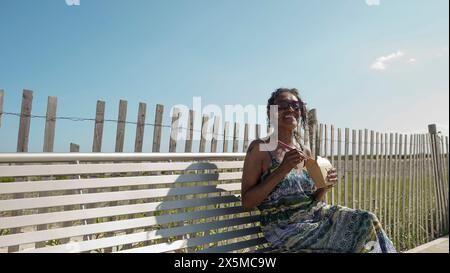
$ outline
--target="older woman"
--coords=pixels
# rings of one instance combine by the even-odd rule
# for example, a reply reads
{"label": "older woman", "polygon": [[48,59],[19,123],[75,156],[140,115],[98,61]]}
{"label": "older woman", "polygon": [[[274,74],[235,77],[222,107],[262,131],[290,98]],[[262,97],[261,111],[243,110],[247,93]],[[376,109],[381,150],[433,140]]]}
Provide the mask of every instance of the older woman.
{"label": "older woman", "polygon": [[[242,180],[242,203],[245,208],[250,209],[256,207],[261,211],[261,224],[265,237],[272,245],[271,249],[282,252],[317,252],[321,253],[330,252],[342,253],[359,252],[396,252],[392,243],[387,237],[375,215],[366,211],[356,210],[340,206],[332,206],[325,204],[322,200],[327,190],[334,186],[337,180],[337,174],[335,169],[328,171],[327,182],[332,185],[326,188],[317,189],[314,182],[304,168],[305,161],[311,156],[311,152],[305,147],[301,145],[296,130],[300,120],[305,127],[306,109],[296,89],[279,89],[272,93],[267,105],[268,113],[271,105],[278,106],[278,112],[271,117],[277,119],[277,140],[270,139],[273,135],[266,139],[253,141],[249,147],[245,161]],[[268,149],[273,141],[277,141],[276,149]]]}

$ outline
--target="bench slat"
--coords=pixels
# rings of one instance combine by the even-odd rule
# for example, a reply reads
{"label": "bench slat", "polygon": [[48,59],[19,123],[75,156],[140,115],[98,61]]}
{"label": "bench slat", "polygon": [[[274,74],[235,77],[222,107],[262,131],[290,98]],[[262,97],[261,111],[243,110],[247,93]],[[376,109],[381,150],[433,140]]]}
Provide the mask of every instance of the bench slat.
{"label": "bench slat", "polygon": [[95,178],[85,179],[49,180],[51,181],[19,182],[0,183],[0,194],[35,192],[56,191],[64,190],[85,189],[104,188],[113,187],[132,186],[147,185],[177,183],[199,182],[210,181],[220,181],[241,179],[242,175],[242,172],[231,172],[227,173],[207,174],[193,174],[171,175],[144,176],[134,177]]}
{"label": "bench slat", "polygon": [[209,248],[202,250],[198,251],[198,253],[221,253],[230,252],[247,248],[260,245],[267,243],[267,240],[264,238],[256,238],[254,239],[248,240],[235,243],[222,246]]}
{"label": "bench slat", "polygon": [[233,195],[224,196],[192,199],[186,200],[170,201],[158,202],[139,204],[119,206],[96,208],[80,210],[65,211],[28,215],[9,217],[4,217],[0,218],[0,229],[3,229],[29,226],[72,221],[90,219],[140,213],[146,213],[156,211],[160,211],[172,209],[177,209],[194,207],[228,203],[241,201],[240,199]]}
{"label": "bench slat", "polygon": [[184,226],[161,230],[152,230],[154,231],[136,233],[123,235],[118,235],[111,237],[94,240],[75,243],[74,242],[63,245],[27,250],[20,252],[31,253],[55,253],[72,251],[75,252],[83,252],[110,247],[141,242],[173,236],[177,236],[195,232],[203,231],[234,226],[256,222],[260,219],[256,216],[251,216],[249,217],[243,217],[226,220]]}
{"label": "bench slat", "polygon": [[22,165],[0,166],[0,177],[11,177],[34,176],[66,175],[108,173],[133,172],[162,171],[174,171],[197,170],[227,169],[234,168],[243,168],[243,161],[218,161],[209,163],[203,162],[196,163],[188,162],[174,162],[152,163],[110,163],[88,164],[57,164],[35,165]]}
{"label": "bench slat", "polygon": [[241,207],[230,207],[220,209],[206,210],[175,214],[170,214],[133,219],[107,222],[103,223],[75,226],[23,233],[0,236],[0,247],[4,247],[9,246],[44,241],[85,235],[106,232],[118,231],[127,229],[147,227],[159,224],[163,224],[210,217],[221,216],[247,212]]}
{"label": "bench slat", "polygon": [[140,199],[162,197],[170,196],[194,194],[211,193],[227,191],[236,191],[241,189],[241,183],[230,183],[228,184],[219,184],[215,186],[204,186],[175,188],[153,189],[144,190],[126,191],[100,193],[67,195],[36,198],[28,198],[8,200],[0,200],[0,211],[7,211],[38,208],[73,205],[105,202]]}
{"label": "bench slat", "polygon": [[169,243],[158,244],[150,246],[143,247],[130,249],[129,250],[119,251],[119,253],[140,253],[144,252],[146,253],[165,252],[172,251],[189,247],[193,247],[197,246],[216,242],[224,240],[232,239],[250,235],[256,234],[260,232],[260,227],[254,227],[233,231],[220,233],[203,237],[192,238],[190,239],[180,240]]}

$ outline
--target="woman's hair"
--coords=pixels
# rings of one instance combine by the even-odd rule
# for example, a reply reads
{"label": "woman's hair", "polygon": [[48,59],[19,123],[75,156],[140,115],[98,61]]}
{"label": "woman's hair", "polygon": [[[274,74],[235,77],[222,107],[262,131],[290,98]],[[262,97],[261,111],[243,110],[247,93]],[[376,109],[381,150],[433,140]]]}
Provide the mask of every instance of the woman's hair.
{"label": "woman's hair", "polygon": [[[275,101],[276,99],[281,93],[288,92],[296,97],[300,103],[301,117],[301,126],[305,131],[306,127],[306,123],[307,115],[306,105],[302,100],[300,97],[298,90],[295,88],[290,89],[286,88],[279,88],[273,92],[272,93],[268,101],[267,106],[267,112],[269,120],[270,120],[270,107],[271,105],[275,105]],[[297,131],[298,130],[294,130],[294,135],[298,143],[302,143],[300,141],[300,136]]]}

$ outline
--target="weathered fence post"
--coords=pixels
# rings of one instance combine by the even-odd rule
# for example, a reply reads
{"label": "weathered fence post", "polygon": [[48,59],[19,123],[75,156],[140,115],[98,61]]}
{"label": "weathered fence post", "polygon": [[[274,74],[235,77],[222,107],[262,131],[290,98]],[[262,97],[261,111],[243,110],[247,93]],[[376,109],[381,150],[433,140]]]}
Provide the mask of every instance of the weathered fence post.
{"label": "weathered fence post", "polygon": [[189,113],[186,136],[185,148],[185,152],[188,153],[192,152],[193,136],[194,120],[195,114],[193,110],[189,110]]}
{"label": "weathered fence post", "polygon": [[135,144],[135,152],[142,152],[143,146],[143,142],[145,129],[146,109],[146,103],[139,103],[138,113],[136,129]]}
{"label": "weathered fence post", "polygon": [[30,126],[33,95],[33,91],[29,90],[23,90],[22,103],[20,118],[20,123],[19,128],[17,148],[17,152],[28,152],[28,146]]}
{"label": "weathered fence post", "polygon": [[441,152],[440,137],[437,132],[436,124],[431,124],[427,126],[430,135],[431,145],[431,151],[432,157],[433,169],[435,180],[437,200],[438,215],[440,215],[441,222],[440,223],[440,227],[439,232],[447,228],[448,228],[448,211],[446,211],[445,199],[444,186],[445,181],[444,180],[442,167],[441,160],[442,160],[441,156]]}
{"label": "weathered fence post", "polygon": [[249,125],[250,124],[246,123],[244,129],[244,135],[243,148],[243,152],[246,153],[249,143]]}
{"label": "weathered fence post", "polygon": [[155,124],[154,128],[153,141],[152,152],[160,152],[161,135],[162,125],[162,121],[164,109],[164,105],[157,104],[156,106],[155,119]]}
{"label": "weathered fence post", "polygon": [[223,153],[227,153],[228,151],[229,141],[228,136],[229,138],[229,128],[230,124],[227,120],[227,122],[225,122],[224,127],[224,132],[223,149]]}
{"label": "weathered fence post", "polygon": [[101,152],[102,140],[103,131],[104,123],[105,106],[105,102],[103,101],[97,101],[96,112],[95,124],[94,131],[94,136],[93,143],[92,152],[97,152],[97,153]]}
{"label": "weathered fence post", "polygon": [[181,113],[179,109],[178,108],[174,108],[173,110],[173,114],[172,118],[171,127],[170,137],[169,144],[169,152],[171,153],[175,153],[176,151],[177,142],[179,127],[179,122],[181,115]]}
{"label": "weathered fence post", "polygon": [[236,122],[234,124],[233,144],[233,148],[232,151],[233,153],[237,153],[238,152],[239,142],[239,130],[240,124]]}
{"label": "weathered fence post", "polygon": [[56,116],[57,102],[57,98],[55,97],[48,97],[48,101],[46,119],[44,138],[44,141],[43,152],[53,152],[54,143],[55,131]]}
{"label": "weathered fence post", "polygon": [[202,118],[201,132],[201,136],[199,146],[199,151],[200,153],[204,153],[206,150],[206,140],[208,131],[209,117],[208,115],[204,114]]}
{"label": "weathered fence post", "polygon": [[211,141],[211,151],[212,153],[216,153],[217,151],[217,147],[219,131],[220,119],[219,115],[214,117],[213,129],[213,133]]}
{"label": "weathered fence post", "polygon": [[116,143],[115,152],[123,152],[124,140],[125,132],[125,128],[127,109],[127,101],[123,100],[120,100],[119,105],[118,121],[117,125],[116,138]]}
{"label": "weathered fence post", "polygon": [[309,147],[313,157],[314,157],[317,155],[316,150],[316,144],[315,137],[317,125],[318,123],[317,118],[317,114],[316,109],[312,109],[308,112],[307,117],[308,122],[309,142]]}

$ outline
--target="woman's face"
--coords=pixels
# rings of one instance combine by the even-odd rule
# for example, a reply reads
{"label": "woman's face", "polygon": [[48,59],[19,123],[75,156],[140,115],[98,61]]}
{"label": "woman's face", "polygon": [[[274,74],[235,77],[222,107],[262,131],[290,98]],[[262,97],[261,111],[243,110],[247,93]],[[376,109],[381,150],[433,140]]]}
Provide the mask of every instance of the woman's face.
{"label": "woman's face", "polygon": [[299,123],[299,119],[301,116],[301,106],[299,105],[299,101],[297,97],[289,92],[284,92],[276,97],[274,104],[278,105],[278,115],[274,118],[278,118],[278,127],[281,128],[288,129],[293,130],[291,129],[296,129]]}

